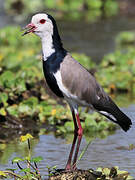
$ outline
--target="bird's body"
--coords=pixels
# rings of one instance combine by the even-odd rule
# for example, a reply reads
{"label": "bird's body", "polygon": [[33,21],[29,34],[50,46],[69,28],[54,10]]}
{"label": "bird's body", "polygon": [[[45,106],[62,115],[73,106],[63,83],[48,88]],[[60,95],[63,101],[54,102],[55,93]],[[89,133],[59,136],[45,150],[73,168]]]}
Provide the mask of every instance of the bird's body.
{"label": "bird's body", "polygon": [[31,32],[33,32],[39,36],[40,36],[42,44],[43,58],[43,69],[46,81],[51,90],[55,93],[58,97],[63,98],[67,101],[71,109],[73,117],[75,128],[75,135],[71,150],[67,164],[66,169],[71,169],[71,160],[77,136],[78,136],[78,142],[73,163],[74,168],[75,166],[78,152],[82,136],[83,130],[80,121],[78,111],[78,106],[82,106],[89,107],[94,110],[105,116],[112,121],[120,125],[120,126],[125,132],[129,129],[131,125],[131,121],[118,107],[106,93],[103,89],[98,83],[93,75],[92,75],[79,63],[64,49],[58,31],[56,23],[52,16],[45,14],[37,14],[32,17],[32,22],[27,27],[32,29],[27,30],[24,34]]}

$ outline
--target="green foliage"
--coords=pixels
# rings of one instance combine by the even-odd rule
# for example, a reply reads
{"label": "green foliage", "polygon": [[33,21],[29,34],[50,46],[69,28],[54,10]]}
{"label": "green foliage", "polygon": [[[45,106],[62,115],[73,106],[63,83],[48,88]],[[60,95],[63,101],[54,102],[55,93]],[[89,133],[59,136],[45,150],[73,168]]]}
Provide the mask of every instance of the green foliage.
{"label": "green foliage", "polygon": [[[98,134],[98,132],[102,137],[103,133],[110,131],[108,132],[113,132],[116,128],[115,124],[110,122],[106,120],[106,118],[101,115],[100,114],[95,112],[96,113],[91,113],[81,112],[80,115],[80,119],[83,119],[84,121],[85,122],[81,122],[82,126],[84,130],[84,134],[89,137],[91,136],[95,136],[95,134]],[[67,121],[63,124],[65,125],[59,126],[61,125],[56,126],[57,128],[57,129],[56,133],[60,135],[61,134],[66,136],[67,132],[69,133],[73,133],[74,131],[74,125],[73,121]],[[102,134],[100,134],[101,132]]]}
{"label": "green foliage", "polygon": [[[41,70],[42,63],[39,61],[38,52],[36,47],[39,46],[39,40],[35,37],[23,38],[18,34],[21,34],[18,27],[6,27],[0,31],[1,42],[0,42],[3,47],[0,52],[2,58],[0,62],[0,67],[1,65],[2,72],[0,76],[0,86],[2,87],[2,91],[0,95],[0,103],[2,103],[2,106],[0,110],[0,115],[6,116],[7,112],[13,116],[20,117],[28,117],[26,116],[33,117],[35,114],[38,118],[41,123],[47,122],[51,125],[61,124],[62,119],[72,119],[70,110],[57,104],[55,100],[50,99],[50,98],[46,93],[44,89],[41,84],[39,86],[39,82],[43,79],[43,74]],[[73,53],[73,57],[79,60],[80,63],[84,65],[87,69],[91,68],[95,68],[95,63],[91,61],[91,59],[85,55],[81,54]],[[65,125],[65,132],[73,132],[73,123],[68,121]]]}
{"label": "green foliage", "polygon": [[88,0],[85,2],[87,3],[89,8],[92,9],[100,9],[102,5],[102,1],[100,0],[96,0],[92,1]]}
{"label": "green foliage", "polygon": [[38,103],[38,99],[35,97],[30,97],[30,98],[21,102],[18,107],[18,110],[20,114],[28,115],[32,115],[32,114],[36,113],[37,109],[36,111]]}
{"label": "green foliage", "polygon": [[107,0],[104,7],[105,13],[107,17],[113,16],[117,14],[119,9],[118,4],[118,2],[114,0]]}
{"label": "green foliage", "polygon": [[134,94],[135,93],[134,89],[135,79],[135,52],[134,48],[131,48],[124,52],[120,51],[122,50],[117,50],[113,53],[106,55],[102,61],[100,65],[100,72],[99,70],[96,74],[97,80],[100,80],[101,85],[105,88],[106,88],[108,92],[115,91],[126,91],[132,93],[130,94]]}
{"label": "green foliage", "polygon": [[122,47],[126,45],[127,48],[127,44],[129,46],[130,45],[134,45],[135,43],[135,32],[133,31],[125,31],[120,33],[119,33],[116,38],[116,43],[118,47],[120,47],[124,48]]}
{"label": "green foliage", "polygon": [[7,93],[4,92],[0,94],[0,103],[4,103],[3,104],[5,108],[8,104],[7,102],[8,98],[8,97]]}
{"label": "green foliage", "polygon": [[12,164],[15,163],[17,163],[24,160],[25,159],[23,159],[19,157],[16,157],[12,159]]}
{"label": "green foliage", "polygon": [[89,57],[84,54],[72,53],[73,58],[75,59],[86,68],[88,69],[92,69],[96,67],[96,64],[92,61],[90,57]]}
{"label": "green foliage", "polygon": [[[60,134],[68,132],[73,132],[73,122],[65,121],[64,127],[59,125],[62,124],[62,120],[66,119],[70,120],[72,119],[70,110],[62,106],[58,105],[56,101],[51,99],[47,94],[41,83],[43,76],[41,69],[42,63],[38,60],[42,58],[38,54],[40,50],[36,47],[40,45],[39,39],[34,36],[30,35],[29,38],[22,38],[18,27],[7,27],[0,30],[0,37],[1,39],[0,44],[3,48],[0,49],[0,65],[1,69],[0,78],[0,86],[1,90],[0,95],[0,113],[2,116],[6,116],[7,112],[11,115],[22,118],[36,116],[39,120],[42,123],[46,122],[54,126],[58,125],[57,128],[57,134]],[[97,80],[99,80],[103,87],[109,92],[113,89],[114,90],[126,90],[134,93],[135,69],[135,53],[134,48],[131,48],[121,54],[121,50],[117,50],[113,53],[105,56],[101,64],[97,65],[88,57],[84,54],[72,53],[73,57],[76,59],[89,70],[91,68],[95,69],[95,68],[99,69],[96,74]],[[89,129],[92,132],[98,132],[109,129],[112,125],[102,119],[102,117],[95,114],[80,113],[83,120],[84,118],[86,123],[82,123],[85,128],[86,133],[89,133]]]}
{"label": "green foliage", "polygon": [[[14,15],[14,17],[16,21],[20,21],[24,19],[31,13],[31,14],[38,11],[40,8],[40,11],[43,11],[45,9],[49,9],[54,16],[62,17],[67,19],[78,20],[82,18],[92,22],[95,21],[104,14],[104,16],[109,17],[117,14],[119,9],[118,8],[118,2],[115,0],[106,0],[108,1],[100,0],[79,0],[75,1],[71,0],[45,0],[38,0],[40,1],[34,0],[28,0],[30,1],[24,0],[15,0],[13,1],[9,0],[5,0],[5,8],[8,13]],[[57,10],[54,14],[52,10]]]}
{"label": "green foliage", "polygon": [[36,157],[35,157],[30,160],[30,162],[34,162],[38,163],[42,161],[44,159],[40,156]]}
{"label": "green foliage", "polygon": [[[25,157],[24,158],[16,157],[12,160],[12,164],[16,164],[18,168],[16,169],[10,169],[2,171],[0,171],[0,177],[4,177],[5,179],[9,178],[20,179],[24,180],[25,179],[31,180],[33,179],[37,180],[41,180],[41,176],[39,171],[38,168],[37,163],[38,163],[44,159],[41,156],[37,157],[31,158],[31,152],[30,139],[32,139],[33,138],[31,134],[26,134],[25,136],[21,136],[20,139],[22,143],[25,143],[27,140],[28,151],[28,155]],[[23,163],[23,168],[21,165],[22,161]],[[17,170],[19,170],[19,174],[18,172],[16,173]],[[25,168],[24,166],[25,164]],[[23,173],[25,174],[22,174]]]}

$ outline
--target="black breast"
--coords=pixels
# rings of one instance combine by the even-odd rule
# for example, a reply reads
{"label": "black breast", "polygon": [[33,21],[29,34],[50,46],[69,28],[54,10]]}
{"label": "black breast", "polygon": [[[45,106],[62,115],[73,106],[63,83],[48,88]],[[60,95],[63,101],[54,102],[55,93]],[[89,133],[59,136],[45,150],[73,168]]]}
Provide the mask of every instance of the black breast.
{"label": "black breast", "polygon": [[55,76],[53,74],[57,72],[60,68],[60,64],[63,60],[66,54],[57,53],[53,53],[45,62],[43,59],[43,69],[45,78],[48,85],[53,92],[54,93],[59,97],[63,98],[64,97],[63,94],[59,88],[59,87],[56,80]]}

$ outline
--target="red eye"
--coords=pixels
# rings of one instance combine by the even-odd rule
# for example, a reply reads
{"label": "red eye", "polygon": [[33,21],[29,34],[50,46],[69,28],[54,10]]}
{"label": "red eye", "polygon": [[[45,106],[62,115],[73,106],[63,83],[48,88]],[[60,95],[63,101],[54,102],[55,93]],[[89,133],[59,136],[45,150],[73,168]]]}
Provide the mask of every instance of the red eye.
{"label": "red eye", "polygon": [[47,21],[45,19],[41,19],[40,22],[42,24],[43,24]]}

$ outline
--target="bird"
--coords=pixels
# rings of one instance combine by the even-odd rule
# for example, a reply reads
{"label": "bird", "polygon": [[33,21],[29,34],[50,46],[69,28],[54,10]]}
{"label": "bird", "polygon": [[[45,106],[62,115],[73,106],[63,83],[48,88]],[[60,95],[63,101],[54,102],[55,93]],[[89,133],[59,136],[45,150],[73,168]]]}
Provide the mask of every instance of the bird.
{"label": "bird", "polygon": [[[67,163],[65,167],[66,170],[73,170],[77,168],[76,163],[80,145],[83,133],[83,130],[79,116],[78,108],[79,106],[88,107],[97,112],[101,114],[120,126],[125,132],[129,130],[132,124],[131,119],[125,114],[124,114],[111,98],[104,90],[96,80],[94,76],[77,61],[71,55],[65,48],[64,50],[63,44],[60,37],[55,19],[49,14],[45,13],[38,13],[33,15],[30,23],[24,28],[25,32],[22,34],[23,36],[27,34],[32,33],[40,37],[42,46],[42,54],[43,70],[46,81],[48,85],[54,94],[61,98],[65,99],[69,106],[71,110],[72,115],[74,124],[74,136],[72,144]],[[72,157],[74,152],[74,158]]]}

